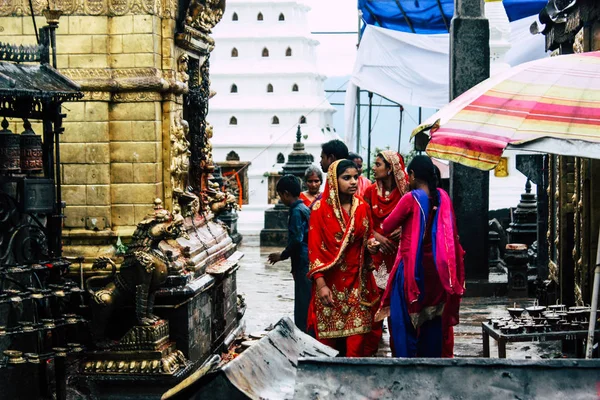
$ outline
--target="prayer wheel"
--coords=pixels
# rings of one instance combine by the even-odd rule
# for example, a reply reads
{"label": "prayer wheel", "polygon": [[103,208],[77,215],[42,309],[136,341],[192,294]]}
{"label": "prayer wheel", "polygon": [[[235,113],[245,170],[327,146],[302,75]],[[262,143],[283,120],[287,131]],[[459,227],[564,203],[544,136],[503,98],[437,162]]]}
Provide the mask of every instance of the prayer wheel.
{"label": "prayer wheel", "polygon": [[41,171],[43,167],[42,150],[42,141],[41,136],[35,134],[35,133],[31,128],[31,124],[28,120],[24,120],[24,130],[20,136],[20,167],[23,172],[32,172]]}
{"label": "prayer wheel", "polygon": [[0,172],[18,172],[20,168],[20,136],[14,133],[8,129],[9,124],[5,117],[1,124],[2,128],[4,129],[0,130]]}

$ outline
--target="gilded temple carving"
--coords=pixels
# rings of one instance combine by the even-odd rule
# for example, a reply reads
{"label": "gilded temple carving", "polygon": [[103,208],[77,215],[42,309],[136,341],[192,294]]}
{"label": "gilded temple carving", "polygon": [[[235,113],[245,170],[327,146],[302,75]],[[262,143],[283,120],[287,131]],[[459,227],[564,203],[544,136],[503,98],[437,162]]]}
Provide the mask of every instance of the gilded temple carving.
{"label": "gilded temple carving", "polygon": [[189,133],[189,123],[180,117],[176,117],[173,126],[171,136],[171,163],[170,167],[171,179],[171,186],[173,191],[185,192],[187,185],[187,178],[189,171],[190,144],[188,135]]}
{"label": "gilded temple carving", "polygon": [[[63,15],[80,15],[95,16],[99,15],[114,16],[119,16],[129,14],[141,14],[158,15],[164,18],[175,18],[177,13],[178,3],[172,0],[166,0],[162,1],[158,0],[55,0],[52,5],[63,12]],[[5,0],[0,3],[0,16],[22,16],[31,14],[28,0]],[[45,0],[33,0],[32,3],[34,14],[41,15],[42,11],[50,4]]]}
{"label": "gilded temple carving", "polygon": [[225,0],[191,0],[190,4],[187,11],[186,24],[193,28],[198,30],[203,33],[211,33],[211,29],[221,20],[225,9]]}

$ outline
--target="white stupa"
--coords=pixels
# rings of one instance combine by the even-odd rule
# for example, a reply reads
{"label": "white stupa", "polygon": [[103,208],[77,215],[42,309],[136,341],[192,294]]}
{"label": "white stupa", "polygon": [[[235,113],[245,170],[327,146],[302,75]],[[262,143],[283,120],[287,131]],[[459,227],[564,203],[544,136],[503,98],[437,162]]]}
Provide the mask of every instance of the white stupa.
{"label": "white stupa", "polygon": [[320,43],[310,37],[307,15],[310,8],[300,2],[291,0],[268,1],[264,0],[228,0],[225,13],[221,21],[214,30],[215,48],[211,55],[211,89],[218,93],[210,102],[208,120],[214,126],[213,155],[215,162],[225,161],[228,154],[235,152],[241,162],[252,162],[248,170],[248,204],[242,207],[238,228],[243,233],[258,233],[263,227],[264,210],[268,207],[268,173],[281,171],[281,154],[285,157],[291,152],[298,126],[300,124],[306,149],[318,164],[322,143],[338,137],[333,128],[332,116],[335,110],[326,99],[323,84],[325,77],[318,73],[316,58],[316,46]]}

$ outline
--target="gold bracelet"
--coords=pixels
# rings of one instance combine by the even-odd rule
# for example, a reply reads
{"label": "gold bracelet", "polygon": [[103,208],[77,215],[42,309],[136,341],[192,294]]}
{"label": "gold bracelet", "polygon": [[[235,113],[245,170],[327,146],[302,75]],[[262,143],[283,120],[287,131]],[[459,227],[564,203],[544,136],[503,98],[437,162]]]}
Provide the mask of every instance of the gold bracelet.
{"label": "gold bracelet", "polygon": [[317,294],[323,287],[327,287],[327,284],[323,284],[322,286],[317,288]]}

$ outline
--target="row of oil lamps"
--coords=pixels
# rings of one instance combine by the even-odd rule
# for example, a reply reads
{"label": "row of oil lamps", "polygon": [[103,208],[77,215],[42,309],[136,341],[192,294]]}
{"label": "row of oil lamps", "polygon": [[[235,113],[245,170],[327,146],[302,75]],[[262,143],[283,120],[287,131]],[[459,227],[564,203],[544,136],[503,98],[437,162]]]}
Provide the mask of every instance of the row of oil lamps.
{"label": "row of oil lamps", "polygon": [[41,171],[43,166],[42,149],[42,138],[33,131],[30,123],[26,118],[24,121],[24,130],[20,135],[14,133],[8,129],[9,123],[5,117],[1,124],[2,130],[0,130],[0,172],[18,173],[19,171],[24,173]]}

